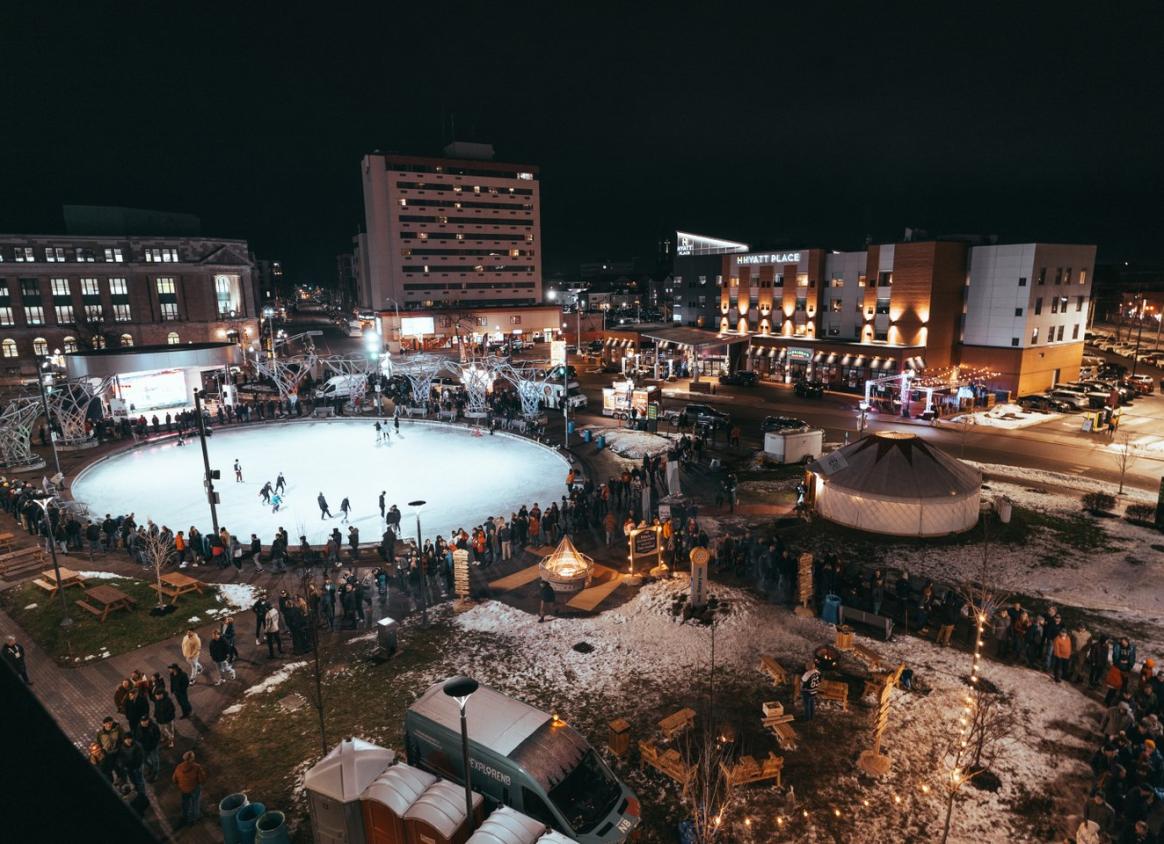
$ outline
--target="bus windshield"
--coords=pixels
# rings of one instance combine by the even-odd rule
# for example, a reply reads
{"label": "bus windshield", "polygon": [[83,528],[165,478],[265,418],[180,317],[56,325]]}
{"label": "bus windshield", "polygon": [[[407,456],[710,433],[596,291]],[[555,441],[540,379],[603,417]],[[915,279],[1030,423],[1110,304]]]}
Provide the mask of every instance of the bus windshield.
{"label": "bus windshield", "polygon": [[622,793],[620,783],[611,776],[597,758],[591,748],[565,779],[550,791],[549,797],[575,833],[587,833],[606,818],[617,803]]}

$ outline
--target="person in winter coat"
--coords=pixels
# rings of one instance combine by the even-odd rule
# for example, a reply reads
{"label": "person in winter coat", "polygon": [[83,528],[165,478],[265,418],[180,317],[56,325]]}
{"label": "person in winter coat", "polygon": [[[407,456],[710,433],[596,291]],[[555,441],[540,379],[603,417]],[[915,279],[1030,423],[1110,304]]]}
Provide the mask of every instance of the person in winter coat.
{"label": "person in winter coat", "polygon": [[201,813],[200,803],[201,797],[201,790],[207,779],[207,775],[205,769],[195,761],[195,755],[193,751],[187,751],[183,756],[183,760],[175,769],[172,776],[172,780],[177,786],[181,796],[182,816],[182,824],[194,824],[200,819]]}
{"label": "person in winter coat", "polygon": [[1070,633],[1072,649],[1072,659],[1071,682],[1082,682],[1087,673],[1087,653],[1091,638],[1091,634],[1081,622]]}
{"label": "person in winter coat", "polygon": [[162,739],[166,742],[167,747],[173,748],[175,739],[174,721],[176,714],[173,700],[167,691],[163,689],[155,689],[153,696],[153,721],[158,725]]}
{"label": "person in winter coat", "polygon": [[145,787],[143,772],[145,757],[142,747],[136,742],[131,734],[125,733],[122,737],[122,746],[118,758],[118,764],[124,777],[134,785],[135,790],[139,793],[144,793]]}
{"label": "person in winter coat", "polygon": [[1113,705],[1121,695],[1123,686],[1123,674],[1115,664],[1108,666],[1104,681],[1104,684],[1107,690],[1105,696],[1104,705],[1109,706]]}
{"label": "person in winter coat", "polygon": [[228,658],[232,665],[239,655],[237,648],[237,636],[233,618],[232,616],[227,616],[224,620],[221,635],[223,640],[227,645],[229,654]]}
{"label": "person in winter coat", "polygon": [[144,772],[146,781],[151,783],[155,782],[160,770],[160,758],[159,753],[162,737],[159,725],[147,715],[140,718],[134,727],[133,734],[144,755]]}
{"label": "person in winter coat", "polygon": [[1109,642],[1107,636],[1102,636],[1097,640],[1092,640],[1089,645],[1087,655],[1088,677],[1088,686],[1093,689],[1098,687],[1106,672],[1109,664]]}
{"label": "person in winter coat", "polygon": [[1107,709],[1099,725],[1101,733],[1106,736],[1116,736],[1133,725],[1135,720],[1130,701],[1125,698]]}
{"label": "person in winter coat", "polygon": [[98,731],[96,739],[101,749],[105,754],[116,779],[121,777],[121,771],[119,763],[119,756],[125,731],[111,715],[103,719],[102,728]]}
{"label": "person in winter coat", "polygon": [[218,677],[214,685],[220,685],[226,678],[237,679],[236,671],[230,662],[230,647],[219,630],[214,630],[209,645],[209,654],[218,671]]}
{"label": "person in winter coat", "polygon": [[92,742],[89,746],[89,761],[110,784],[114,783],[117,776],[114,761],[107,755],[98,742]]}
{"label": "person in winter coat", "polygon": [[801,694],[804,707],[804,720],[809,721],[814,720],[815,702],[821,681],[821,675],[814,662],[810,660],[805,663],[805,671],[801,678]]}
{"label": "person in winter coat", "polygon": [[255,617],[256,621],[256,645],[261,645],[263,641],[263,627],[266,615],[271,606],[264,596],[260,595],[252,605],[251,610]]}
{"label": "person in winter coat", "polygon": [[115,710],[120,714],[125,714],[125,702],[129,694],[134,688],[131,680],[127,678],[122,680],[118,687],[114,691],[113,699],[115,706]]}
{"label": "person in winter coat", "polygon": [[188,696],[188,691],[190,683],[190,677],[175,663],[169,666],[171,692],[178,703],[182,713],[179,719],[188,719],[192,712]]}
{"label": "person in winter coat", "polygon": [[1090,798],[1085,805],[1082,814],[1084,820],[1093,821],[1097,824],[1101,832],[1109,835],[1114,832],[1116,814],[1114,809],[1106,800],[1102,792],[1098,789],[1093,791]]}
{"label": "person in winter coat", "polygon": [[547,604],[553,612],[556,598],[555,592],[549,582],[543,580],[540,587],[539,614],[539,623],[544,622]]}
{"label": "person in winter coat", "polygon": [[277,648],[281,657],[283,652],[280,635],[280,627],[279,612],[276,607],[270,607],[267,611],[263,624],[263,630],[268,648],[269,654],[269,658],[273,659],[275,656],[275,649]]}
{"label": "person in winter coat", "polygon": [[16,637],[8,634],[4,647],[0,651],[0,655],[13,671],[28,685],[33,685],[28,674],[24,647],[18,643]]}
{"label": "person in winter coat", "polygon": [[192,629],[188,629],[181,642],[181,652],[189,667],[190,685],[195,685],[197,676],[203,669],[200,662],[200,657],[202,649],[201,639]]}
{"label": "person in winter coat", "polygon": [[1065,628],[1061,627],[1052,643],[1053,673],[1054,680],[1057,684],[1064,678],[1070,679],[1070,670],[1072,650],[1072,645],[1070,636]]}
{"label": "person in winter coat", "polygon": [[136,725],[142,716],[148,716],[149,712],[149,701],[145,694],[135,686],[129,693],[125,702],[125,710],[124,714],[129,725]]}
{"label": "person in winter coat", "polygon": [[1120,638],[1112,648],[1111,661],[1113,665],[1119,669],[1123,678],[1122,690],[1126,690],[1136,661],[1136,649],[1126,636]]}

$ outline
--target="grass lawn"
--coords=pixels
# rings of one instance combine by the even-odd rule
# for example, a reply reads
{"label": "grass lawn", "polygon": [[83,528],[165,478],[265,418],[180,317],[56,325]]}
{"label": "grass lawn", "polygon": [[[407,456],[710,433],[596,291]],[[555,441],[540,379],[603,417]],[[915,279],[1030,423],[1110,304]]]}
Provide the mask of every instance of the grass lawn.
{"label": "grass lawn", "polygon": [[[149,611],[156,603],[156,594],[147,582],[118,578],[98,581],[103,585],[110,585],[127,594],[136,601],[137,607],[130,612],[118,611],[110,614],[104,623],[87,611],[75,605],[74,601],[84,598],[83,590],[74,587],[65,590],[70,615],[75,623],[68,629],[61,627],[62,610],[59,598],[30,583],[0,591],[0,605],[33,639],[62,666],[68,667],[120,654],[182,633],[190,626],[212,620],[224,606],[215,590],[207,590],[201,595],[194,593],[181,596],[176,612],[163,616],[152,616]],[[196,615],[201,621],[189,622]]]}

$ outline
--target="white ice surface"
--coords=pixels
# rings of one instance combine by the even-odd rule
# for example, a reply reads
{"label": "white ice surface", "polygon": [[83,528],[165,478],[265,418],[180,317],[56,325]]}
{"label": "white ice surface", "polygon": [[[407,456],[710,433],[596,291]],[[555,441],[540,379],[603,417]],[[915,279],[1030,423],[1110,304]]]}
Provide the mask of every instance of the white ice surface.
{"label": "white ice surface", "polygon": [[[311,541],[321,544],[334,526],[347,538],[347,526],[340,523],[340,501],[349,496],[362,542],[376,541],[383,531],[377,501],[380,490],[387,490],[387,505],[397,504],[403,515],[404,536],[415,535],[416,526],[406,502],[426,499],[421,518],[424,536],[447,535],[455,528],[471,529],[491,515],[507,518],[523,504],[538,502],[544,507],[564,494],[567,461],[540,445],[498,434],[474,437],[467,429],[402,421],[399,435],[392,431],[386,444],[376,444],[372,419],[344,421],[310,421],[218,431],[208,441],[210,465],[220,470],[218,520],[245,545],[254,531],[267,546],[279,525],[287,529],[294,547],[301,527]],[[183,448],[169,442],[142,447],[104,460],[79,475],[72,485],[74,497],[88,505],[94,518],[133,512],[141,525],[149,518],[176,531],[194,526],[210,531],[210,515],[204,492],[201,452],[196,440]],[[275,481],[280,470],[286,475],[287,489],[280,512],[274,513],[257,496],[265,480]],[[321,520],[315,497],[322,491],[335,518]],[[244,483],[235,483],[232,467],[236,458],[242,463]]]}

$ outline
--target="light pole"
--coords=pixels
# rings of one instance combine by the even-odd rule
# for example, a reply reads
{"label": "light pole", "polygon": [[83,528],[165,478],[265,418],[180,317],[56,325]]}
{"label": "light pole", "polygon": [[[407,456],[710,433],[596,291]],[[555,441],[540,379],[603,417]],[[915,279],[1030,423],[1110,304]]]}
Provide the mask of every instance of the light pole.
{"label": "light pole", "polygon": [[385,300],[386,303],[390,303],[394,306],[396,321],[396,334],[398,346],[398,353],[402,353],[403,349],[402,342],[403,335],[399,312],[399,304],[396,299],[388,296]]}
{"label": "light pole", "polygon": [[263,309],[262,314],[268,323],[268,328],[270,344],[270,350],[272,365],[273,369],[277,359],[275,334],[274,336],[273,323],[274,309],[268,306]]}
{"label": "light pole", "polygon": [[462,741],[464,780],[467,820],[470,824],[473,815],[472,798],[472,791],[470,779],[470,761],[466,714],[466,706],[471,695],[476,692],[479,687],[478,682],[468,677],[459,675],[448,679],[443,685],[443,690],[445,694],[457,701],[459,706]]}
{"label": "light pole", "polygon": [[213,473],[210,467],[206,439],[205,425],[201,401],[201,390],[196,389],[193,394],[195,405],[199,437],[204,466],[204,480],[210,508],[213,529],[215,534],[219,534],[219,527],[216,509],[216,494],[213,483]]}
{"label": "light pole", "polygon": [[37,360],[38,366],[38,383],[42,404],[42,409],[45,419],[45,424],[57,475],[62,475],[52,425],[44,382],[44,378],[48,375],[49,363],[47,356],[38,356]]}
{"label": "light pole", "polygon": [[1133,364],[1131,374],[1132,379],[1136,375],[1141,346],[1141,342],[1143,330],[1143,323],[1145,299],[1145,295],[1141,290],[1140,297],[1140,304],[1137,316],[1137,335],[1135,349],[1133,356]]}
{"label": "light pole", "polygon": [[421,589],[422,627],[428,628],[427,603],[427,590],[428,586],[427,575],[423,562],[421,527],[420,516],[422,507],[427,503],[423,500],[408,501],[408,506],[414,509],[416,517],[417,531],[417,564],[420,575]]}
{"label": "light pole", "polygon": [[53,566],[56,585],[56,590],[61,602],[62,612],[62,619],[60,623],[61,627],[69,627],[74,623],[73,619],[69,616],[68,605],[64,592],[56,548],[54,529],[49,511],[49,507],[55,499],[54,495],[43,498],[36,498],[32,499],[42,510],[47,530],[46,534]]}

